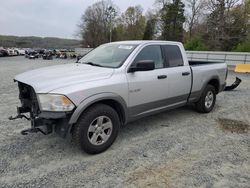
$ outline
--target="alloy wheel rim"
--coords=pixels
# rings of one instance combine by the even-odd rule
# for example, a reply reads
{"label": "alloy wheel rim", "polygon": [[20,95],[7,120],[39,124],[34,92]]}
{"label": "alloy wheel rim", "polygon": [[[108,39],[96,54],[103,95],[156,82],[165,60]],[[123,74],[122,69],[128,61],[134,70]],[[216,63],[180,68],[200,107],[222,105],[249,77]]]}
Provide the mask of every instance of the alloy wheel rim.
{"label": "alloy wheel rim", "polygon": [[209,108],[207,109],[211,108],[212,104],[213,106],[214,96],[212,91],[208,91],[208,92],[205,98],[205,104],[206,108]]}
{"label": "alloy wheel rim", "polygon": [[96,145],[101,145],[107,142],[111,135],[113,130],[113,126],[112,122],[110,118],[106,116],[99,116],[93,120],[90,125],[88,129],[88,134],[87,132],[88,140],[89,140],[91,144]]}

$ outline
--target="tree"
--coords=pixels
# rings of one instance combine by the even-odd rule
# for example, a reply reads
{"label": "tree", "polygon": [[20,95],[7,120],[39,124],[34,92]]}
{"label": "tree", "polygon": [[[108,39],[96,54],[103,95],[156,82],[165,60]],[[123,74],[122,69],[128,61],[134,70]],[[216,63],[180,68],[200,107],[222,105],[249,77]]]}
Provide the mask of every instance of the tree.
{"label": "tree", "polygon": [[94,4],[93,5],[88,7],[82,16],[80,26],[79,24],[80,30],[80,34],[82,37],[83,41],[83,45],[86,46],[95,47],[103,43],[109,42],[110,38],[110,32],[112,28],[111,24],[115,17],[114,12],[116,12],[113,7],[116,7],[107,1],[103,0]]}
{"label": "tree", "polygon": [[157,22],[157,15],[155,14],[150,10],[151,11],[148,11],[146,15],[147,21],[144,33],[143,40],[153,40],[155,38]]}
{"label": "tree", "polygon": [[125,40],[138,40],[143,39],[144,32],[145,28],[145,16],[143,16],[143,8],[142,10],[141,6],[136,6],[134,7],[128,7],[126,11],[122,14],[120,19],[118,19],[118,26],[123,29],[124,36],[122,37],[124,41]]}
{"label": "tree", "polygon": [[210,0],[210,4],[209,2],[208,7],[209,8],[211,13],[208,17],[207,24],[208,34],[209,32],[210,47],[214,49],[221,50],[229,50],[228,41],[232,39],[233,38],[229,34],[233,28],[232,25],[232,20],[231,22],[232,17],[230,16],[230,12],[234,6],[238,3],[239,0]]}
{"label": "tree", "polygon": [[243,4],[244,8],[244,19],[246,31],[246,35],[248,40],[250,41],[250,0],[245,0]]}
{"label": "tree", "polygon": [[125,36],[125,32],[126,28],[125,27],[122,23],[120,19],[120,18],[116,21],[116,25],[113,29],[113,32],[112,41],[119,41],[126,40]]}
{"label": "tree", "polygon": [[109,28],[110,36],[109,38],[111,43],[112,39],[112,35],[113,25],[114,20],[117,15],[117,12],[115,8],[111,6],[110,6],[106,9],[105,14],[107,16],[108,20]]}
{"label": "tree", "polygon": [[234,50],[234,51],[239,52],[250,52],[250,40],[246,41],[245,41],[237,45],[235,49]]}
{"label": "tree", "polygon": [[184,45],[186,50],[200,51],[204,51],[208,50],[208,48],[204,41],[201,41],[203,40],[197,37],[194,38],[185,43],[185,45]]}
{"label": "tree", "polygon": [[155,0],[155,5],[157,5],[161,10],[165,5],[169,4],[170,0]]}
{"label": "tree", "polygon": [[161,11],[162,31],[162,38],[165,40],[182,41],[183,37],[183,24],[185,21],[184,13],[184,9],[185,5],[180,1],[182,0],[173,0],[173,2],[169,4],[166,4]]}
{"label": "tree", "polygon": [[199,18],[201,14],[202,10],[204,10],[204,9],[206,5],[206,1],[204,0],[188,0],[186,1],[188,9],[187,14],[187,18],[186,20],[188,25],[189,39],[190,40],[192,39],[193,33],[193,29],[196,24],[198,24]]}
{"label": "tree", "polygon": [[[241,6],[242,7],[241,12],[243,19],[240,21],[244,20],[243,23],[244,21],[243,25],[242,23],[243,22],[237,24],[240,24],[245,28],[245,34],[244,38],[241,38],[241,42],[235,47],[234,51],[243,52],[250,52],[250,0],[246,0]],[[238,12],[239,14],[239,11],[235,11]]]}
{"label": "tree", "polygon": [[150,19],[149,21],[148,19],[146,26],[143,38],[143,40],[152,40],[154,36],[155,32],[155,28],[156,20],[154,19]]}

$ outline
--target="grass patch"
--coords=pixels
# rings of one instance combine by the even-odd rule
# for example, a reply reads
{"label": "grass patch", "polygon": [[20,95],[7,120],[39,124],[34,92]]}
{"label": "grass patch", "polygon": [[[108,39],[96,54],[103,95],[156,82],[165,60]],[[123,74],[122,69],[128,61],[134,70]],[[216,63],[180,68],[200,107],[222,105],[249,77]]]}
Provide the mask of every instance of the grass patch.
{"label": "grass patch", "polygon": [[250,128],[249,124],[246,123],[242,121],[235,120],[223,118],[219,118],[218,121],[219,125],[220,123],[220,128],[225,131],[227,131],[233,133],[238,133],[242,134],[243,133],[247,133],[250,129]]}

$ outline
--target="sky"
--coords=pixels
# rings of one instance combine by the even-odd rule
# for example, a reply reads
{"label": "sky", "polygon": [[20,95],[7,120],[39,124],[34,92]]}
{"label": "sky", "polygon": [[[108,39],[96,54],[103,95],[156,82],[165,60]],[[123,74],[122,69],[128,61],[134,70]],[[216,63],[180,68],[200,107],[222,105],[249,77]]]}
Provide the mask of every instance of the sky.
{"label": "sky", "polygon": [[[32,36],[49,37],[70,38],[76,38],[77,29],[77,25],[79,22],[82,14],[83,14],[87,7],[98,1],[99,0],[1,0],[0,7],[0,35]],[[113,3],[119,7],[121,12],[125,11],[127,7],[132,6],[141,5],[145,11],[153,7],[155,0],[113,0]]]}

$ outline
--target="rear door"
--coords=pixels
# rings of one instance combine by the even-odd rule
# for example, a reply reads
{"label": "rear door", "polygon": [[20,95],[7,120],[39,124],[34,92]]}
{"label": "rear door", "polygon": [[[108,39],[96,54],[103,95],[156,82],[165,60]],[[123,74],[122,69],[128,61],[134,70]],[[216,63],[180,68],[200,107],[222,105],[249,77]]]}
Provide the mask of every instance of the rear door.
{"label": "rear door", "polygon": [[190,66],[184,64],[183,58],[179,46],[175,45],[163,45],[162,47],[163,49],[165,60],[167,67],[166,71],[168,83],[169,84],[168,89],[168,96],[170,100],[171,98],[172,104],[179,104],[186,103],[190,92],[192,79],[192,75],[191,71]]}

